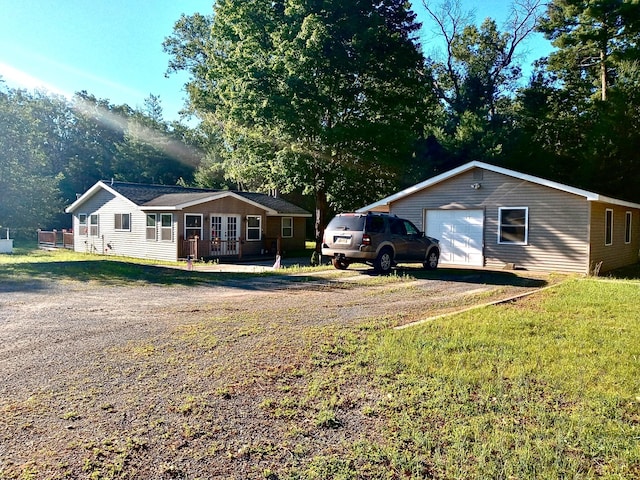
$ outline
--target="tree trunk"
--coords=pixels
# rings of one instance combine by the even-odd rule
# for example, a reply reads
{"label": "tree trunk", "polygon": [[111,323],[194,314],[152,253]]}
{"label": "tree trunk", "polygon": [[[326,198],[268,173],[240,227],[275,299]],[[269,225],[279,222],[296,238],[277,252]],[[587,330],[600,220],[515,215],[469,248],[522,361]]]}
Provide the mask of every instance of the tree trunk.
{"label": "tree trunk", "polygon": [[326,217],[328,209],[327,193],[323,186],[317,182],[315,192],[315,203],[316,207],[315,212],[315,243],[316,241],[315,250],[317,253],[321,253],[321,248],[324,231],[326,224]]}
{"label": "tree trunk", "polygon": [[601,100],[606,102],[607,98],[607,87],[608,79],[606,61],[606,53],[603,48],[600,52],[600,66],[601,88]]}

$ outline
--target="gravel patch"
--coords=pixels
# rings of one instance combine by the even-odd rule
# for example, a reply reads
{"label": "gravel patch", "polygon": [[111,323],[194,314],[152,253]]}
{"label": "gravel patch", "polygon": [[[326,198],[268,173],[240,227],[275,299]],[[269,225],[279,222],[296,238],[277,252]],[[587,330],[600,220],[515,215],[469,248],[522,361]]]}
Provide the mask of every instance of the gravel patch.
{"label": "gravel patch", "polygon": [[318,457],[336,455],[362,438],[384,438],[384,419],[362,413],[381,400],[382,392],[364,376],[347,375],[342,369],[351,347],[367,336],[367,329],[395,326],[537,288],[544,282],[494,282],[477,272],[466,278],[412,278],[410,269],[397,281],[379,281],[366,270],[311,274],[231,278],[221,286],[168,286],[137,282],[126,285],[39,279],[0,285],[0,478],[102,478],[273,478],[303,468]]}

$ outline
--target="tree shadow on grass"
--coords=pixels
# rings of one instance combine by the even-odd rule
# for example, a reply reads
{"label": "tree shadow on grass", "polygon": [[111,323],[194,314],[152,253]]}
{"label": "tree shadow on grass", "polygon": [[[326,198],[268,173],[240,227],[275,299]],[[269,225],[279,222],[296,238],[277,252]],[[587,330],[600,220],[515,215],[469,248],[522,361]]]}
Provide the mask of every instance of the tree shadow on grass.
{"label": "tree shadow on grass", "polygon": [[603,273],[601,276],[605,278],[610,278],[632,280],[640,280],[640,263],[635,263],[637,264],[627,266],[614,270]]}
{"label": "tree shadow on grass", "polygon": [[44,290],[50,287],[50,280],[63,280],[83,282],[95,282],[111,286],[139,284],[174,286],[216,286],[224,284],[230,286],[242,286],[261,274],[229,273],[210,273],[184,270],[160,266],[140,264],[116,261],[107,261],[89,260],[83,261],[28,263],[23,263],[4,265],[0,273],[0,291]]}
{"label": "tree shadow on grass", "polygon": [[489,285],[540,288],[549,285],[548,280],[527,275],[522,271],[517,273],[512,271],[502,271],[473,269],[453,268],[439,268],[435,270],[425,270],[419,267],[407,267],[402,265],[395,269],[396,275],[409,275],[417,279],[467,283]]}

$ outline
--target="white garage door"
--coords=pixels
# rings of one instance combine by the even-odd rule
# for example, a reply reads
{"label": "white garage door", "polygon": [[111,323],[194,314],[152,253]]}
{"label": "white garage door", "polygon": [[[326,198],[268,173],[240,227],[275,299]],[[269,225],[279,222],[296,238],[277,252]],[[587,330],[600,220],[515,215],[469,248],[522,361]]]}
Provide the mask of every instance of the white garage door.
{"label": "white garage door", "polygon": [[483,210],[426,210],[426,234],[440,240],[441,252],[440,263],[446,263],[479,266],[483,266],[483,256],[482,251],[484,214]]}

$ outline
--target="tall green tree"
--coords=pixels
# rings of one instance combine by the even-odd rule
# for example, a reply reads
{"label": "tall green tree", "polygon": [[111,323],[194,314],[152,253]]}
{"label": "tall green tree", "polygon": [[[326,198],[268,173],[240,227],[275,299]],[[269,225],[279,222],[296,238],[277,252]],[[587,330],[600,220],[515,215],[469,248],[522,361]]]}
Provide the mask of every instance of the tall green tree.
{"label": "tall green tree", "polygon": [[640,119],[638,115],[640,80],[638,57],[640,41],[640,3],[636,0],[554,0],[548,6],[540,28],[557,49],[541,65],[530,86],[522,92],[519,105],[519,144],[512,158],[531,158],[527,170],[546,170],[557,180],[614,196],[639,201],[640,195],[635,185],[640,181],[640,133],[637,128]]}
{"label": "tall green tree", "polygon": [[220,0],[215,3],[213,19],[200,16],[182,17],[175,26],[174,35],[165,41],[165,47],[174,60],[169,70],[186,69],[192,74],[187,88],[193,107],[211,132],[216,132],[222,140],[226,166],[238,182],[259,188],[278,188],[285,192],[301,187],[314,195],[316,208],[316,239],[319,246],[329,208],[353,208],[388,192],[397,176],[406,166],[411,155],[414,142],[433,103],[426,88],[429,84],[415,36],[419,24],[404,0],[359,0],[348,2],[337,0],[253,0],[245,2]]}
{"label": "tall green tree", "polygon": [[615,83],[621,63],[637,60],[640,50],[640,3],[636,0],[553,0],[548,6],[539,28],[557,49],[549,57],[549,69],[558,74],[560,80],[569,88],[578,88],[582,91],[596,94],[602,101],[607,99],[609,90]]}
{"label": "tall green tree", "polygon": [[497,161],[503,157],[503,144],[511,135],[513,101],[521,75],[518,54],[521,46],[535,29],[541,10],[541,0],[529,0],[514,2],[510,7],[510,15],[501,32],[494,19],[487,18],[478,26],[473,23],[473,14],[464,11],[459,0],[448,0],[437,6],[423,0],[423,5],[436,27],[435,33],[444,43],[445,53],[438,58],[429,60],[433,70],[437,94],[446,109],[441,129],[435,131],[435,136],[451,155],[449,163],[441,166],[446,169],[469,160]]}
{"label": "tall green tree", "polygon": [[0,167],[0,227],[11,229],[18,238],[34,238],[36,228],[47,227],[49,223],[62,208],[62,203],[58,185],[58,178],[52,172],[45,153],[46,138],[39,128],[34,98],[24,90],[5,89],[0,91]]}

